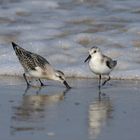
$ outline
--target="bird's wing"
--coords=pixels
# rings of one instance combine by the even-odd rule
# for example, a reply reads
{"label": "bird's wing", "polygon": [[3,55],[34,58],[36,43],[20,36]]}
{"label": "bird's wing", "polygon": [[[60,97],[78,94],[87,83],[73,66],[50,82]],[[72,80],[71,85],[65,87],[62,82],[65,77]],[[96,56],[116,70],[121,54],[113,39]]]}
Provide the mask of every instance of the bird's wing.
{"label": "bird's wing", "polygon": [[46,59],[39,55],[26,50],[14,43],[12,43],[13,47],[18,58],[20,62],[26,71],[27,70],[36,70],[36,67],[46,68],[45,67],[46,64],[50,65],[48,61]]}
{"label": "bird's wing", "polygon": [[117,63],[117,61],[115,60],[111,60],[113,61],[106,61],[107,66],[111,69],[115,67]]}
{"label": "bird's wing", "polygon": [[107,61],[106,59],[106,64],[110,69],[114,68],[117,64],[117,61],[116,60],[108,59]]}
{"label": "bird's wing", "polygon": [[117,61],[115,60],[113,60],[109,57],[104,55],[103,57],[106,59],[104,59],[105,61],[107,66],[111,69],[113,68],[117,65]]}
{"label": "bird's wing", "polygon": [[37,54],[33,54],[33,52],[31,55],[36,66],[37,67],[38,66],[42,68],[45,68],[46,65],[50,65],[50,64],[46,59],[41,56]]}
{"label": "bird's wing", "polygon": [[31,54],[33,54],[27,51],[22,51],[20,56],[18,55],[19,60],[22,65],[24,68],[24,69],[29,70],[35,70],[36,65],[34,61],[34,59]]}

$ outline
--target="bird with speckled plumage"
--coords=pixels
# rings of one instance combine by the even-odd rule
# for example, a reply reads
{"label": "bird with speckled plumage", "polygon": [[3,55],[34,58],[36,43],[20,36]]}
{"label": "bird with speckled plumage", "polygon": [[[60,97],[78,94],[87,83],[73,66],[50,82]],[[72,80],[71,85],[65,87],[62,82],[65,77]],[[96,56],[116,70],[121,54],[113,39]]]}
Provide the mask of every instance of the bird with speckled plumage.
{"label": "bird with speckled plumage", "polygon": [[45,79],[58,81],[64,84],[68,89],[71,88],[66,81],[66,80],[65,76],[63,72],[59,70],[55,70],[47,60],[41,56],[37,54],[31,52],[24,49],[18,45],[16,43],[12,42],[12,45],[15,52],[19,60],[19,61],[23,67],[25,72],[24,71],[23,76],[29,88],[30,84],[28,80],[27,81],[27,76],[34,77],[34,78],[38,78],[38,82],[39,81],[41,86],[44,86],[43,81],[42,83],[41,79]]}

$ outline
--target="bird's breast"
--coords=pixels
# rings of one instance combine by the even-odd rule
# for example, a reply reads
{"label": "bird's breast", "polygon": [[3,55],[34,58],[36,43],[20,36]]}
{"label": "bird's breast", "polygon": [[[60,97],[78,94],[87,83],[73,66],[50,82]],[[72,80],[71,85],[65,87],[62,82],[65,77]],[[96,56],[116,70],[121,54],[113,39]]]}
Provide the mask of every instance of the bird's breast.
{"label": "bird's breast", "polygon": [[105,74],[109,74],[111,70],[111,69],[108,68],[105,62],[106,61],[104,61],[101,59],[91,59],[89,63],[89,66],[92,72],[94,72],[96,74],[100,74],[104,75]]}

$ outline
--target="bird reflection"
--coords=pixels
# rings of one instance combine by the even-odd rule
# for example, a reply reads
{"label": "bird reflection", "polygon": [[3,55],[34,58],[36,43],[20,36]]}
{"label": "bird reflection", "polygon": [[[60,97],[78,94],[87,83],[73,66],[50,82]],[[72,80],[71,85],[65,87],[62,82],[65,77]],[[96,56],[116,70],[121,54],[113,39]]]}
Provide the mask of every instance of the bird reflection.
{"label": "bird reflection", "polygon": [[[24,92],[23,96],[27,95],[31,87],[37,89],[36,94],[39,94],[42,88],[46,86],[39,87],[35,86],[27,86]],[[67,90],[67,89],[66,88],[66,90]]]}
{"label": "bird reflection", "polygon": [[89,107],[89,134],[91,138],[92,139],[96,139],[101,132],[102,127],[105,125],[106,125],[107,122],[111,117],[113,109],[112,104],[109,97],[105,96],[101,96],[103,95],[99,89],[99,95],[98,99],[91,103]]}
{"label": "bird reflection", "polygon": [[[64,100],[65,96],[68,91],[69,90],[65,90],[65,91],[58,93],[52,93],[48,95],[44,94],[40,94],[36,95],[36,94],[22,96],[22,99],[21,104],[13,107],[12,108],[13,115],[12,116],[11,133],[13,134],[16,132],[23,131],[21,130],[27,131],[37,129],[44,129],[46,128],[42,128],[43,124],[42,126],[41,124],[41,128],[38,126],[42,123],[40,122],[44,123],[44,119],[46,120],[47,117],[51,117],[48,115],[58,115],[54,113],[56,112],[55,111],[58,106],[58,103]],[[32,122],[35,125],[31,125]]]}

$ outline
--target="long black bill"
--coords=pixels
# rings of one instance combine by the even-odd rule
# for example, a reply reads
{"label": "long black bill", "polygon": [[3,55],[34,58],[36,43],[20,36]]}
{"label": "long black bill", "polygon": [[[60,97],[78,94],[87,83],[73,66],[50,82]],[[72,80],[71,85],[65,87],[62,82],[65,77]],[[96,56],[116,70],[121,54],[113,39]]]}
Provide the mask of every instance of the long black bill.
{"label": "long black bill", "polygon": [[91,55],[89,55],[85,60],[84,62],[87,62],[91,57]]}
{"label": "long black bill", "polygon": [[71,88],[65,80],[63,83],[66,87],[68,89],[70,89]]}

